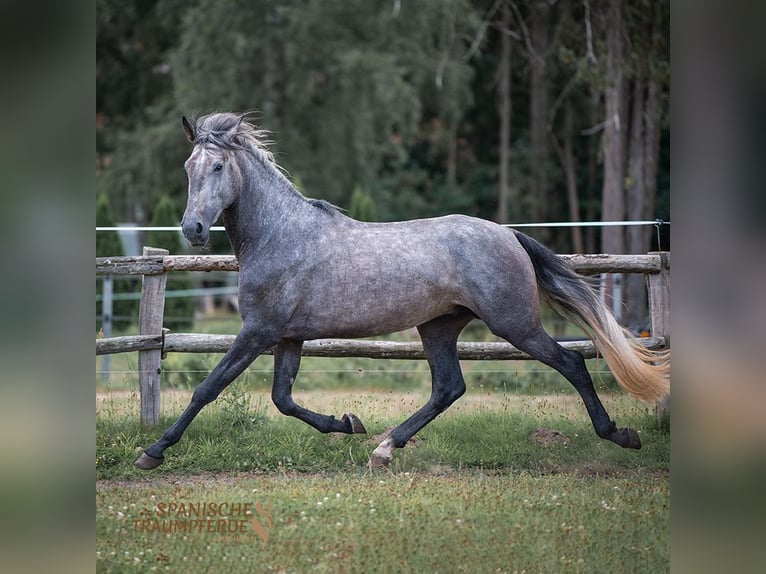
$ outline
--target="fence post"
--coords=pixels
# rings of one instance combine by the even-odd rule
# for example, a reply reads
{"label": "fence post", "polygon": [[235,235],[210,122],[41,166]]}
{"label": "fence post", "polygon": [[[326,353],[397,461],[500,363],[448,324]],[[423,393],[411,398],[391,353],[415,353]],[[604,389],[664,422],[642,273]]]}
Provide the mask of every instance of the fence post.
{"label": "fence post", "polygon": [[[649,252],[660,256],[661,266],[659,273],[647,275],[648,281],[648,299],[651,322],[652,336],[664,337],[666,341],[666,347],[670,347],[670,252]],[[665,426],[669,423],[670,415],[670,395],[665,395],[655,406],[655,415],[660,426]]]}
{"label": "fence post", "polygon": [[[138,361],[140,396],[140,417],[142,424],[153,426],[158,423],[160,411],[160,399],[161,349],[140,351]],[[164,312],[166,273],[155,275],[143,275],[141,297],[139,313],[139,335],[153,335],[162,334],[162,324]],[[168,250],[149,247],[143,247],[143,256],[160,255],[169,255]]]}
{"label": "fence post", "polygon": [[[103,336],[108,339],[112,334],[113,312],[113,279],[111,275],[104,275],[102,285],[102,326]],[[107,354],[102,361],[102,367],[103,371],[102,378],[103,382],[108,383],[110,379],[110,358]]]}

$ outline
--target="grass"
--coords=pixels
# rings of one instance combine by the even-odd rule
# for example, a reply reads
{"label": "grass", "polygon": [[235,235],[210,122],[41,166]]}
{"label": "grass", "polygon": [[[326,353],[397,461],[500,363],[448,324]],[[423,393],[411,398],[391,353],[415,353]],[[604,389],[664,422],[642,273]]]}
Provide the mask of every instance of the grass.
{"label": "grass", "polygon": [[[298,420],[279,415],[269,398],[273,358],[263,356],[215,402],[204,409],[178,444],[167,451],[165,464],[149,474],[132,468],[139,449],[153,443],[187,405],[193,388],[220,359],[220,355],[170,355],[163,363],[162,417],[157,429],[140,426],[135,356],[126,354],[112,356],[110,383],[96,382],[96,563],[98,572],[479,572],[665,572],[669,570],[670,433],[657,427],[651,408],[613,391],[613,380],[599,360],[589,364],[606,409],[619,424],[638,429],[644,445],[641,451],[627,451],[596,437],[580,399],[560,376],[533,362],[464,362],[467,394],[417,435],[406,448],[396,451],[389,469],[368,469],[366,463],[380,436],[426,402],[431,382],[425,361],[303,358],[295,400],[313,410],[338,416],[349,411],[361,417],[370,435],[323,435]],[[555,429],[568,439],[542,444],[531,439],[538,428]],[[237,332],[237,320],[207,326],[210,332]],[[471,325],[463,340],[482,340],[487,335]],[[212,505],[225,505],[226,511],[208,512]]]}
{"label": "grass", "polygon": [[[668,482],[659,478],[636,477],[604,478],[491,473],[475,471],[446,476],[415,472],[395,473],[354,470],[328,476],[286,474],[248,475],[173,481],[159,480],[97,488],[97,571],[102,572],[359,572],[609,572],[652,573],[668,571],[669,531]],[[144,532],[140,526],[145,519],[163,521],[157,508],[204,502],[260,505],[252,514],[260,523],[266,536],[257,535],[249,524],[238,534],[215,532]],[[235,510],[234,521],[242,520]]]}
{"label": "grass", "polygon": [[[248,391],[245,384],[237,384],[197,418],[180,443],[168,450],[165,464],[152,473],[142,473],[132,468],[136,448],[153,442],[186,404],[190,392],[181,390],[164,395],[164,415],[159,429],[148,430],[137,423],[137,394],[117,392],[97,396],[97,571],[102,572],[186,571],[269,572],[663,572],[669,569],[669,434],[658,429],[648,408],[619,394],[601,397],[617,422],[639,428],[645,447],[640,451],[626,451],[595,437],[580,400],[568,395],[532,396],[473,389],[454,406],[418,434],[414,444],[396,452],[390,469],[367,469],[366,460],[376,443],[365,436],[322,435],[299,421],[279,415],[263,393]],[[371,434],[379,434],[402,420],[426,400],[426,393],[329,391],[300,393],[298,399],[310,408],[337,415],[350,409],[362,418]],[[203,531],[191,531],[193,516],[162,516],[159,509],[173,504],[198,505],[203,503],[250,504],[250,514],[227,513],[203,524]],[[554,428],[567,436],[568,441],[542,445],[529,439],[536,427]],[[216,531],[218,519],[241,528],[237,533]],[[159,532],[140,526],[155,521]],[[249,521],[256,517],[260,531]]]}
{"label": "grass", "polygon": [[[586,460],[606,471],[634,468],[669,469],[669,435],[658,428],[648,408],[622,395],[602,397],[611,415],[622,425],[637,427],[646,446],[639,452],[624,450],[596,437],[579,398],[572,396],[530,396],[502,394],[491,391],[483,393],[470,392],[417,435],[417,447],[398,450],[393,463],[396,471],[423,470],[442,465],[458,468],[483,468],[550,472],[563,471]],[[167,461],[156,473],[192,473],[216,471],[265,471],[334,472],[363,467],[376,442],[359,435],[323,435],[297,419],[280,416],[266,394],[246,391],[241,383],[235,383],[215,402],[204,409],[178,444],[168,450]],[[111,479],[144,476],[132,467],[136,448],[149,446],[174,421],[187,404],[190,394],[187,390],[164,394],[165,403],[159,427],[150,430],[139,423],[137,393],[100,394],[97,400],[97,479]],[[296,400],[311,409],[338,416],[349,411],[360,417],[373,437],[396,425],[427,401],[427,393],[313,391],[296,394]],[[570,438],[566,443],[556,443],[543,450],[529,437],[536,427],[554,428]]]}

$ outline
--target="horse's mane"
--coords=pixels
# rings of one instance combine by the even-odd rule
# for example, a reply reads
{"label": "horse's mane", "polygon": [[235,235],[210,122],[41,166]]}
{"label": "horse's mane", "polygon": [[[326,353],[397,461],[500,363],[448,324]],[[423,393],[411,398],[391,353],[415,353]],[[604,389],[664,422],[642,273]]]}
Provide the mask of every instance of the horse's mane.
{"label": "horse's mane", "polygon": [[220,113],[214,113],[198,118],[195,123],[194,132],[194,144],[209,144],[224,149],[235,150],[251,148],[257,148],[267,160],[277,165],[273,153],[268,147],[273,143],[269,138],[271,132],[257,128],[247,120],[248,114]]}
{"label": "horse's mane", "polygon": [[[255,149],[268,161],[284,174],[287,175],[284,169],[276,162],[274,154],[268,147],[274,143],[269,138],[271,134],[268,130],[259,129],[247,120],[248,113],[240,114],[220,112],[199,117],[194,123],[194,144],[211,145],[224,149],[232,150]],[[342,213],[343,209],[325,200],[304,198],[312,205],[329,214]]]}

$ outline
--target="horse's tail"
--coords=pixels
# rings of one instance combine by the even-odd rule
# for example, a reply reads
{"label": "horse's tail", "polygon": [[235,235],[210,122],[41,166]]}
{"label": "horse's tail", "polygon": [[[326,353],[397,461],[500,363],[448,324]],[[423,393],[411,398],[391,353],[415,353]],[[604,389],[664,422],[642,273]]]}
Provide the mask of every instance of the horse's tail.
{"label": "horse's tail", "polygon": [[517,231],[516,237],[529,256],[533,265],[539,289],[544,299],[558,312],[581,326],[591,337],[622,388],[634,397],[651,402],[656,402],[669,392],[669,350],[652,351],[634,341],[630,332],[622,327],[584,278],[577,274],[552,251],[532,238]]}

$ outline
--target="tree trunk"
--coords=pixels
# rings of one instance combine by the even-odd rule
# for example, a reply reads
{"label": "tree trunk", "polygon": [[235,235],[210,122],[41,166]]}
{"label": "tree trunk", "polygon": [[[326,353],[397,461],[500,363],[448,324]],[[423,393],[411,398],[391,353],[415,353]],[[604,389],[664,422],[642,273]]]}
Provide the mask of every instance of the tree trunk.
{"label": "tree trunk", "polygon": [[[623,60],[622,21],[622,0],[611,0],[606,18],[607,75],[606,79],[605,102],[606,123],[603,140],[604,174],[602,197],[602,221],[622,221],[625,215],[624,182],[624,167],[623,120],[621,106],[623,102],[623,83],[622,70]],[[625,252],[624,232],[622,227],[603,227],[602,234],[602,251],[611,254],[621,254]],[[615,278],[608,274],[604,287],[604,293],[607,303],[619,316],[621,309],[619,300],[613,300]]]}
{"label": "tree trunk", "polygon": [[[661,131],[659,126],[660,120],[660,104],[659,100],[661,89],[660,81],[656,78],[650,76],[648,80],[645,109],[645,134],[644,143],[645,147],[644,158],[644,179],[646,192],[644,218],[653,220],[655,211],[655,202],[657,190],[657,182]],[[647,250],[651,249],[652,234],[655,230],[650,227],[642,227],[644,245]],[[656,249],[662,249],[659,244]]]}
{"label": "tree trunk", "polygon": [[448,131],[448,139],[447,172],[447,183],[449,195],[455,195],[457,188],[456,184],[457,172],[457,126],[451,126]]}
{"label": "tree trunk", "polygon": [[[598,197],[597,192],[598,138],[594,135],[589,135],[587,147],[588,158],[587,171],[586,206],[586,213],[585,217],[587,221],[594,221],[597,216]],[[589,126],[595,126],[601,119],[601,93],[595,87],[591,87],[590,95],[589,118]],[[588,253],[596,253],[598,250],[597,239],[597,228],[591,227],[585,228],[585,244]]]}
{"label": "tree trunk", "polygon": [[[572,144],[572,116],[571,103],[567,101],[566,108],[566,132],[564,142],[563,154],[564,168],[566,177],[566,181],[569,215],[570,221],[581,221],[579,202],[579,197],[577,183],[575,162]],[[573,253],[583,254],[584,250],[582,231],[581,227],[571,227]]]}
{"label": "tree trunk", "polygon": [[509,223],[509,173],[511,122],[511,52],[512,48],[511,37],[508,32],[511,19],[511,11],[508,2],[504,2],[501,11],[501,57],[498,69],[498,103],[500,120],[499,145],[499,178],[498,203],[496,219],[498,223]]}
{"label": "tree trunk", "polygon": [[[627,220],[639,220],[645,217],[646,184],[645,177],[644,82],[643,74],[639,71],[634,80],[628,158],[626,205]],[[636,330],[642,330],[647,318],[647,299],[644,278],[639,276],[629,276],[625,278],[627,307],[626,324]],[[626,228],[627,251],[632,254],[645,253],[648,249],[648,245],[644,245],[644,228],[637,226]]]}
{"label": "tree trunk", "polygon": [[[567,100],[565,107],[565,123],[563,131],[563,149],[555,134],[551,131],[551,141],[560,161],[565,177],[569,217],[570,221],[580,221],[579,198],[577,184],[575,160],[572,145],[571,103]],[[582,229],[578,227],[571,227],[572,247],[571,252],[583,254],[583,240]]]}
{"label": "tree trunk", "polygon": [[[532,205],[532,219],[536,222],[550,221],[558,211],[558,202],[548,188],[547,166],[548,156],[547,127],[548,99],[548,89],[546,67],[546,55],[548,48],[548,38],[550,10],[546,1],[533,3],[530,25],[530,37],[533,53],[529,53],[530,77],[530,151],[531,175],[530,198]],[[550,229],[544,228],[537,231],[536,235],[542,242],[550,242],[551,234]]]}

